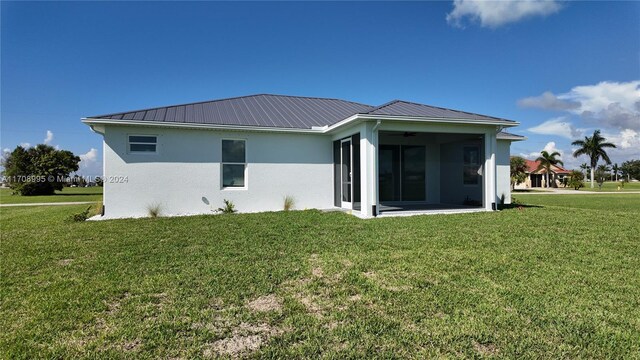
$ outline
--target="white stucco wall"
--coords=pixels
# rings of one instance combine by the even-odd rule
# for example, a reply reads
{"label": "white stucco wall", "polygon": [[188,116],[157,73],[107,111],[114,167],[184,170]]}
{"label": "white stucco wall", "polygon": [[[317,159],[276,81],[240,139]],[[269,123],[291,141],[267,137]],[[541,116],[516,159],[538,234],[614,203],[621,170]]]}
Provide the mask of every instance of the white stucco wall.
{"label": "white stucco wall", "polygon": [[[376,154],[374,146],[378,139],[373,133],[375,122],[370,122],[347,127],[330,135],[216,130],[109,125],[104,127],[104,167],[105,181],[104,196],[105,214],[106,218],[148,216],[150,207],[159,203],[162,215],[207,214],[223,205],[223,199],[232,200],[239,212],[282,211],[285,196],[294,196],[296,209],[316,208],[325,209],[334,207],[333,154],[332,141],[359,132],[361,136],[362,203],[363,215],[371,216],[371,205],[377,204],[377,195],[374,188]],[[419,140],[426,146],[427,202],[460,203],[466,197],[482,199],[483,183],[472,189],[461,185],[451,190],[452,181],[449,177],[441,178],[441,174],[448,174],[446,163],[451,161],[440,143],[442,135],[430,135],[437,138]],[[247,189],[222,189],[221,168],[221,155],[222,139],[246,139],[247,177]],[[400,123],[382,123],[378,131],[408,131],[459,134],[495,134],[494,127],[429,124]],[[510,203],[509,178],[509,141],[497,141],[495,158],[497,182],[495,194],[497,201],[504,192],[506,203]],[[127,150],[128,135],[146,135],[158,135],[158,154],[129,154]],[[417,143],[418,138],[393,137],[393,143]],[[460,195],[460,199],[447,199],[451,194]],[[459,169],[454,172],[462,179]],[[488,190],[492,184],[484,184]]]}
{"label": "white stucco wall", "polygon": [[498,199],[498,203],[500,202],[500,198],[504,195],[506,205],[511,203],[510,173],[510,147],[511,141],[507,140],[497,140],[496,162],[497,180],[497,191],[496,195]]}
{"label": "white stucco wall", "polygon": [[[232,200],[239,212],[250,212],[282,210],[285,195],[294,196],[296,209],[333,207],[333,170],[332,145],[330,137],[319,135],[280,133],[239,132],[122,126],[107,126],[104,135],[105,186],[104,191],[105,217],[117,217],[147,216],[149,206],[160,204],[162,215],[209,213],[223,205],[223,199]],[[246,139],[247,189],[223,189],[221,177],[221,139]],[[127,149],[127,134],[158,135],[158,154],[128,154]]]}

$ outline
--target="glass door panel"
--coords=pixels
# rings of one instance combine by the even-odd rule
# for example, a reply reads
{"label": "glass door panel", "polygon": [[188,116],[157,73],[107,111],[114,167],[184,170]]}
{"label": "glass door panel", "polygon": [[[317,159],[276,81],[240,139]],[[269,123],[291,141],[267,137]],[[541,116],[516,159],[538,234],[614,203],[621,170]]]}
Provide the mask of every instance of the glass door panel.
{"label": "glass door panel", "polygon": [[399,145],[381,145],[379,148],[379,191],[380,201],[400,201],[400,168]]}
{"label": "glass door panel", "polygon": [[425,147],[423,146],[402,146],[402,158],[401,162],[402,168],[402,201],[425,201],[426,190],[425,181],[426,160]]}
{"label": "glass door panel", "polygon": [[352,191],[351,186],[351,176],[352,178],[351,170],[352,166],[351,161],[351,140],[343,140],[341,143],[341,179],[342,207],[350,208],[352,207],[351,200]]}

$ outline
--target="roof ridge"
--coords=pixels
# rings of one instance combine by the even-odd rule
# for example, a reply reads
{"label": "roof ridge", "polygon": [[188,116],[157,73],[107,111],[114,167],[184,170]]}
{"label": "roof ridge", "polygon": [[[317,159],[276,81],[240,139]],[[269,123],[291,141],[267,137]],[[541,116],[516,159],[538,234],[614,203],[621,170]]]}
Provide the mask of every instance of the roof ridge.
{"label": "roof ridge", "polygon": [[266,96],[283,97],[307,99],[328,100],[340,101],[358,105],[372,107],[372,105],[365,104],[352,101],[334,98],[329,98],[305,96],[286,95],[265,93],[259,93],[257,94],[253,94],[226,98],[192,102],[163,106],[159,106],[113,113],[93,116],[89,116],[88,118],[100,118],[104,116],[111,116],[122,115],[131,113],[144,112],[153,110],[170,108],[175,107],[193,105],[217,102],[262,96]]}
{"label": "roof ridge", "polygon": [[375,107],[366,113],[367,114],[369,114],[373,112],[401,101],[402,100],[396,99],[389,101],[380,105]]}
{"label": "roof ridge", "polygon": [[[421,106],[425,106],[438,109],[456,112],[483,117],[493,118],[494,119],[506,121],[513,122],[513,120],[510,120],[493,116],[470,112],[459,110],[431,105],[414,102],[410,101],[402,100],[395,100],[391,102],[402,102],[415,105]],[[386,106],[390,105],[390,103],[385,105]]]}
{"label": "roof ridge", "polygon": [[372,105],[357,102],[349,100],[347,100],[336,98],[323,97],[311,96],[301,96],[291,95],[277,94],[264,93],[260,94],[252,95],[254,96],[265,95],[270,96],[284,97],[295,98],[309,99],[328,100],[332,100],[346,102],[358,105],[373,107]]}

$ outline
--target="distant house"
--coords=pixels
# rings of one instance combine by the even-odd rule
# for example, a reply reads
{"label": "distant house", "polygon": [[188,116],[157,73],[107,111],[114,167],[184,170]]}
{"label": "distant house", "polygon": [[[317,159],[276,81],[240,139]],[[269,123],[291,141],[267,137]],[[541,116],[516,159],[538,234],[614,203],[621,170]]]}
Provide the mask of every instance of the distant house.
{"label": "distant house", "polygon": [[[522,189],[546,187],[546,169],[542,169],[538,170],[540,163],[539,161],[525,160],[527,167],[527,177],[524,183],[521,183],[515,186],[515,189]],[[564,178],[568,176],[572,172],[560,166],[552,165],[550,177],[551,187],[557,187],[562,185]]]}
{"label": "distant house", "polygon": [[240,212],[278,211],[282,209],[285,196],[293,198],[297,209],[346,209],[361,217],[372,217],[395,211],[426,211],[495,210],[499,201],[510,202],[509,158],[511,142],[525,139],[502,130],[519,125],[510,120],[398,100],[375,106],[337,99],[263,94],[86,117],[82,121],[104,137],[104,218],[147,216],[150,208],[159,205],[161,214],[169,215],[210,213],[221,206],[225,199],[232,201]]}

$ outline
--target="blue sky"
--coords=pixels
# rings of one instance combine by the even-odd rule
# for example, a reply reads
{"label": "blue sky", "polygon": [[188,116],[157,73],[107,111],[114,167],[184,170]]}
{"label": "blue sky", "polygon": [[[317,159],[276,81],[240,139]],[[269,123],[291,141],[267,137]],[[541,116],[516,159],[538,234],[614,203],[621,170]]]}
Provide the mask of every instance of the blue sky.
{"label": "blue sky", "polygon": [[511,131],[527,136],[528,141],[512,144],[512,153],[533,157],[543,149],[558,149],[569,168],[587,161],[570,157],[572,140],[599,128],[620,147],[611,153],[616,162],[640,157],[640,2],[558,2],[554,1],[484,2],[461,0],[454,2],[363,2],[341,3],[264,2],[256,3],[89,2],[1,3],[1,149],[12,149],[20,143],[38,144],[44,141],[83,156],[82,172],[87,175],[99,174],[101,167],[101,137],[79,122],[81,117],[127,110],[260,93],[269,93],[340,98],[376,105],[396,98],[518,120],[523,124]]}

